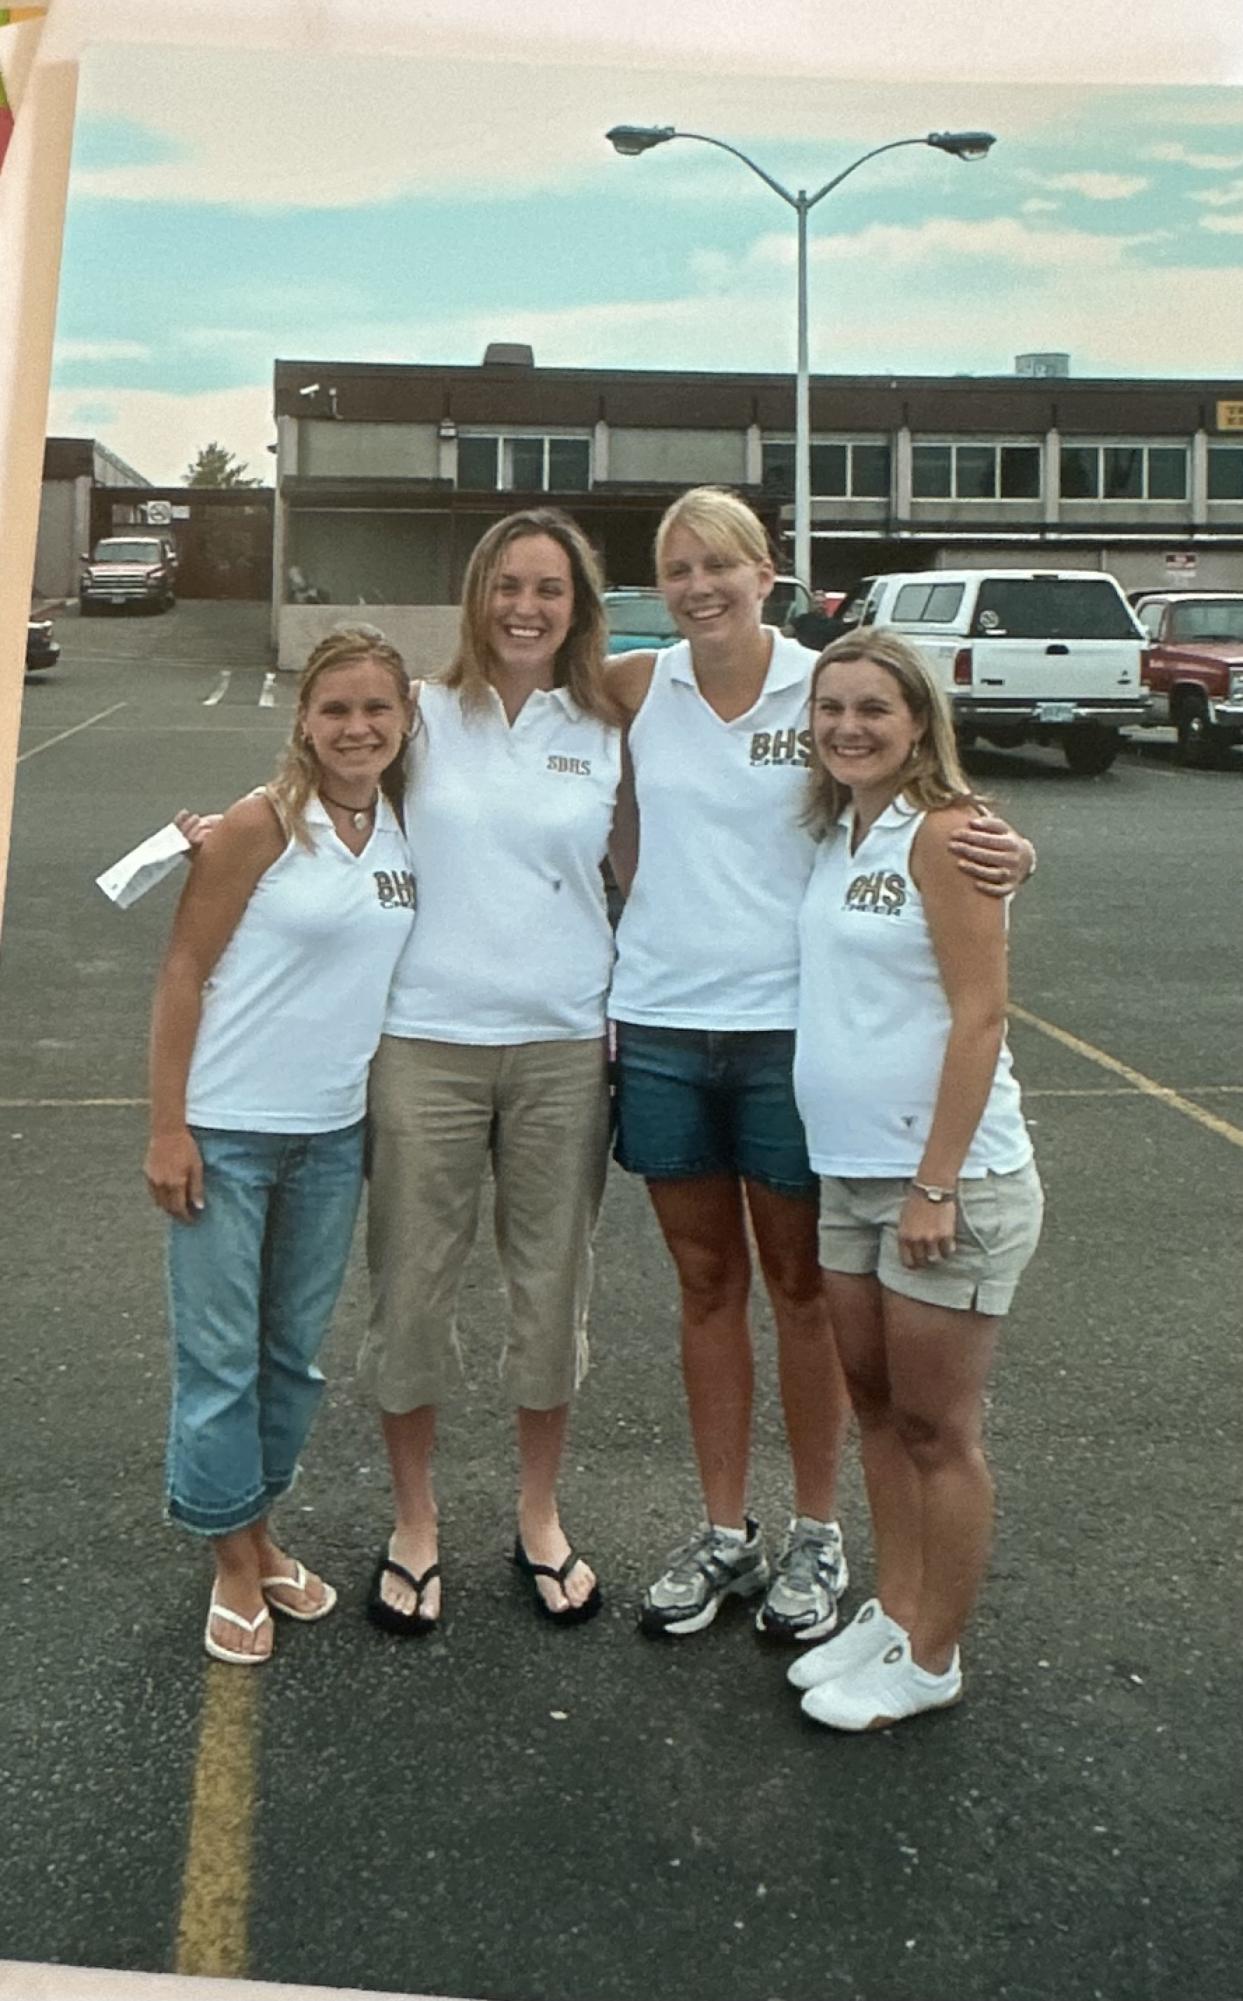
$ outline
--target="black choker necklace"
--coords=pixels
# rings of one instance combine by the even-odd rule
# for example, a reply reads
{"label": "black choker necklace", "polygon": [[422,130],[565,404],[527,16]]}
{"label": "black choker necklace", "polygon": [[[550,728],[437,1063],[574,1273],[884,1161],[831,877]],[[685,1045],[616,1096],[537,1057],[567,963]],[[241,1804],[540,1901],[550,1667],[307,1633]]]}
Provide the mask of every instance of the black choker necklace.
{"label": "black choker necklace", "polygon": [[362,831],[366,826],[368,821],[375,812],[378,799],[378,792],[366,807],[357,808],[335,799],[323,792],[321,787],[319,794],[322,801],[327,805],[336,807],[340,810],[349,814],[351,823],[355,830]]}

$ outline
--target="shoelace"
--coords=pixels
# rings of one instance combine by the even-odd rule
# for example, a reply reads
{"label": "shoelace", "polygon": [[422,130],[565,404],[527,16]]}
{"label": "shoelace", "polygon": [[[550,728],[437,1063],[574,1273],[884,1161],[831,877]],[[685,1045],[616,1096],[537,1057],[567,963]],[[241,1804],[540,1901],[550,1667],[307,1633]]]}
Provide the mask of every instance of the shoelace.
{"label": "shoelace", "polygon": [[778,1561],[778,1574],[784,1580],[807,1586],[833,1581],[839,1565],[839,1556],[835,1545],[829,1541],[805,1535],[790,1539]]}

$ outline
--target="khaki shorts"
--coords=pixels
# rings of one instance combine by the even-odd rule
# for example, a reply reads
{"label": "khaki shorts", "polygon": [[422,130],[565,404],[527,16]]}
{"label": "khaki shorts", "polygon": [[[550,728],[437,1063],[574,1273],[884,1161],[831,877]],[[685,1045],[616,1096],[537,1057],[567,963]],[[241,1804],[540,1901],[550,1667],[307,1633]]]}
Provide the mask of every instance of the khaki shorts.
{"label": "khaki shorts", "polygon": [[475,1238],[482,1195],[492,1169],[495,1239],[508,1295],[509,1327],[501,1358],[501,1378],[517,1408],[554,1409],[567,1402],[587,1368],[587,1308],[592,1276],[591,1239],[604,1186],[608,1139],[606,1050],[603,1038],[497,1046],[467,1045],[385,1036],[373,1061],[370,1084],[371,1162],[367,1239],[372,1311],[360,1361],[360,1383],[384,1411],[396,1414],[443,1401],[462,1379],[456,1307],[463,1270]]}
{"label": "khaki shorts", "polygon": [[820,1262],[825,1271],[873,1276],[894,1293],[930,1304],[1000,1316],[1009,1311],[1019,1279],[1038,1243],[1043,1213],[1043,1190],[1033,1161],[1014,1172],[965,1178],[958,1183],[955,1251],[949,1258],[914,1271],[903,1266],[898,1252],[897,1223],[910,1186],[909,1179],[821,1177]]}

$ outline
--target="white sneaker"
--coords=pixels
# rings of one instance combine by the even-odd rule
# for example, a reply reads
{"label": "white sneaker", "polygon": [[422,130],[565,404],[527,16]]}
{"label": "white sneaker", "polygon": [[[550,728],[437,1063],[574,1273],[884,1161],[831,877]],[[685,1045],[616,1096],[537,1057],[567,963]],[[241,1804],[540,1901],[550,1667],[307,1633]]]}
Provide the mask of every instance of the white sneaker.
{"label": "white sneaker", "polygon": [[956,1648],[950,1669],[938,1676],[920,1669],[912,1660],[909,1640],[904,1633],[878,1656],[874,1655],[845,1676],[837,1676],[809,1690],[802,1698],[801,1711],[813,1720],[843,1731],[857,1732],[881,1728],[929,1710],[949,1707],[961,1699],[963,1684],[959,1652]]}
{"label": "white sneaker", "polygon": [[904,1631],[884,1610],[878,1598],[873,1597],[864,1604],[849,1625],[838,1634],[793,1661],[787,1671],[787,1680],[797,1689],[805,1691],[847,1673],[885,1650],[894,1640],[905,1638]]}

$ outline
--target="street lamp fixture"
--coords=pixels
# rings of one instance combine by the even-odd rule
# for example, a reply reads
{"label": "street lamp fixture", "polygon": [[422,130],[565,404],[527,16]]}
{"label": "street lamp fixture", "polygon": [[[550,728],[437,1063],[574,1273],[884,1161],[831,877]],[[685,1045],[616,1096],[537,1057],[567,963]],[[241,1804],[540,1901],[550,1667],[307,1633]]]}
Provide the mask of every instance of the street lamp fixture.
{"label": "street lamp fixture", "polygon": [[995,142],[995,135],[982,131],[938,132],[886,143],[861,155],[810,195],[803,189],[794,194],[740,149],[716,137],[665,126],[616,125],[605,136],[619,154],[633,158],[673,139],[688,139],[715,146],[739,159],[796,212],[798,225],[797,254],[798,319],[795,424],[795,572],[806,584],[811,582],[810,477],[810,418],[807,286],[807,218],[811,210],[857,168],[878,155],[905,146],[926,145],[968,162],[984,158]]}

